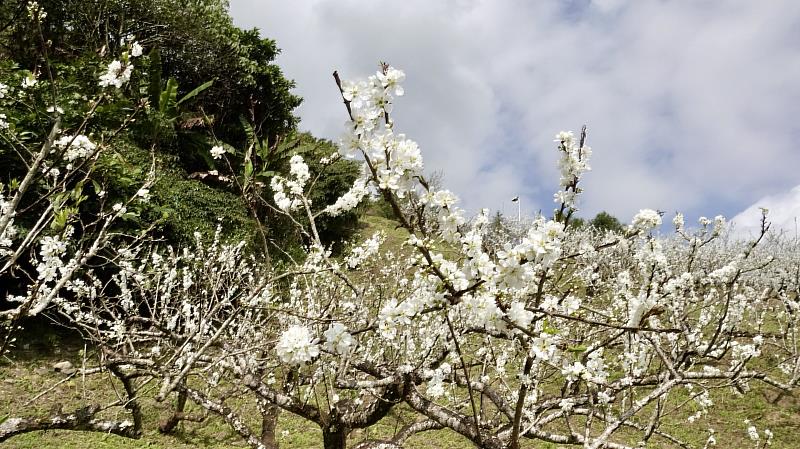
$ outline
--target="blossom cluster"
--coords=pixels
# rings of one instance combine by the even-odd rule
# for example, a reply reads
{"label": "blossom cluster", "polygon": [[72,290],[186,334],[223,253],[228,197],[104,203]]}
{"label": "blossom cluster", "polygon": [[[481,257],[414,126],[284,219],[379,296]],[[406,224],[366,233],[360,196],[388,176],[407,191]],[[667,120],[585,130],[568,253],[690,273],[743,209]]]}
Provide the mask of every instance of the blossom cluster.
{"label": "blossom cluster", "polygon": [[[293,325],[283,332],[278,342],[275,347],[276,353],[282,362],[291,365],[296,365],[311,361],[319,355],[319,346],[315,339],[313,338],[309,329],[303,326],[297,325]],[[339,345],[334,343],[335,348]]]}
{"label": "blossom cluster", "polygon": [[345,262],[348,268],[352,269],[356,268],[369,258],[377,254],[386,237],[384,232],[377,232],[370,238],[364,241],[362,244],[352,248],[349,255],[345,258]]}
{"label": "blossom cluster", "polygon": [[129,52],[123,54],[122,60],[113,60],[106,68],[106,72],[100,76],[99,87],[114,87],[118,89],[130,80],[133,67],[130,57],[138,57],[142,55],[143,49],[141,45],[134,40],[131,44]]}
{"label": "blossom cluster", "polygon": [[132,65],[118,60],[113,60],[107,67],[105,73],[101,75],[99,85],[102,87],[108,87],[112,86],[116,88],[121,88],[123,84],[129,81],[132,73]]}
{"label": "blossom cluster", "polygon": [[388,189],[402,198],[416,187],[414,177],[422,174],[423,165],[419,146],[413,141],[393,132],[393,124],[389,116],[395,96],[402,96],[404,92],[400,84],[406,78],[403,72],[392,67],[387,67],[364,81],[353,82],[345,81],[342,85],[342,95],[349,105],[352,121],[347,125],[349,130],[343,138],[342,148],[346,156],[352,156],[354,151],[360,151],[370,159],[370,169],[376,178],[379,189]]}
{"label": "blossom cluster", "polygon": [[[275,176],[271,178],[271,187],[274,193],[274,200],[277,207],[285,212],[294,210],[302,204],[303,192],[304,188],[310,177],[309,170],[302,157],[298,155],[294,155],[290,160],[290,172],[291,178],[287,179],[280,176]],[[306,202],[311,202],[307,198]]]}
{"label": "blossom cluster", "polygon": [[355,208],[369,193],[366,182],[362,179],[358,179],[346,193],[337,199],[335,203],[330,205],[325,208],[326,213],[332,216],[337,216],[342,214]]}
{"label": "blossom cluster", "polygon": [[332,323],[324,333],[325,341],[323,348],[327,351],[341,355],[345,355],[349,352],[350,348],[354,346],[355,341],[344,325],[340,323]]}
{"label": "blossom cluster", "polygon": [[[648,232],[659,227],[662,222],[661,216],[657,211],[650,209],[642,209],[634,217],[632,223],[632,228],[639,232]],[[678,222],[680,223],[682,219],[682,215]]]}
{"label": "blossom cluster", "polygon": [[211,148],[210,152],[211,154],[213,159],[218,159],[222,157],[226,152],[224,148],[220,145],[216,145]]}
{"label": "blossom cluster", "polygon": [[61,137],[54,142],[54,147],[53,152],[57,149],[64,150],[63,157],[66,161],[71,162],[88,157],[93,154],[97,146],[87,136],[80,134],[76,135],[66,135]]}
{"label": "blossom cluster", "polygon": [[561,156],[558,163],[560,174],[560,180],[559,184],[561,188],[554,196],[554,202],[562,204],[565,209],[576,210],[576,197],[580,193],[581,189],[577,187],[577,182],[583,174],[591,169],[588,161],[591,156],[591,148],[585,145],[584,142],[577,142],[572,132],[561,131],[556,137],[555,141],[559,143],[559,148]]}
{"label": "blossom cluster", "polygon": [[40,243],[40,254],[43,262],[37,265],[37,269],[40,279],[46,282],[50,282],[55,279],[58,274],[59,269],[63,267],[63,262],[60,257],[66,252],[66,243],[55,236],[45,236]]}

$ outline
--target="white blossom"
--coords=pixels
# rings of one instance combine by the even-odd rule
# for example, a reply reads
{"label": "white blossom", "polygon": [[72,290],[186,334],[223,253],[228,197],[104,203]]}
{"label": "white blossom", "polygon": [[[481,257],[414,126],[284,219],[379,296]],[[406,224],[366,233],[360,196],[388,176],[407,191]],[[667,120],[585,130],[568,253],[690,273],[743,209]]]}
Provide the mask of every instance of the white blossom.
{"label": "white blossom", "polygon": [[113,60],[107,67],[106,73],[100,76],[100,80],[99,85],[102,87],[107,87],[112,86],[117,88],[121,88],[123,84],[129,81],[132,71],[132,66],[128,63],[123,63],[118,60]]}
{"label": "white blossom", "polygon": [[351,188],[333,204],[326,207],[325,212],[332,216],[337,216],[351,210],[356,207],[369,192],[366,181],[362,179],[357,179]]}
{"label": "white blossom", "polygon": [[151,197],[150,190],[147,188],[142,187],[144,188],[141,188],[137,191],[136,196],[140,198],[142,201],[147,202],[149,201]]}
{"label": "white blossom", "polygon": [[276,353],[283,363],[293,365],[297,365],[311,361],[319,355],[319,347],[308,328],[300,325],[293,325],[283,332],[276,346]]}
{"label": "white blossom", "polygon": [[660,226],[662,222],[661,216],[657,211],[650,209],[642,209],[633,217],[632,226],[635,230],[642,232],[648,232]]}
{"label": "white blossom", "polygon": [[213,159],[218,159],[222,157],[226,152],[224,148],[220,145],[216,145],[211,148],[210,152],[211,154]]}
{"label": "white blossom", "polygon": [[332,323],[324,333],[325,341],[323,348],[327,351],[342,355],[347,354],[355,342],[353,338],[344,325],[340,323]]}
{"label": "white blossom", "polygon": [[141,56],[143,52],[143,48],[142,47],[138,42],[134,41],[131,46],[131,48],[130,53],[132,57],[137,57]]}
{"label": "white blossom", "polygon": [[28,73],[22,80],[21,86],[22,90],[30,88],[36,85],[38,81],[35,75],[31,73]]}
{"label": "white blossom", "polygon": [[79,135],[64,135],[53,143],[56,148],[64,149],[65,151],[63,156],[66,161],[71,162],[88,157],[96,150],[96,144],[91,141],[87,136],[79,134]]}

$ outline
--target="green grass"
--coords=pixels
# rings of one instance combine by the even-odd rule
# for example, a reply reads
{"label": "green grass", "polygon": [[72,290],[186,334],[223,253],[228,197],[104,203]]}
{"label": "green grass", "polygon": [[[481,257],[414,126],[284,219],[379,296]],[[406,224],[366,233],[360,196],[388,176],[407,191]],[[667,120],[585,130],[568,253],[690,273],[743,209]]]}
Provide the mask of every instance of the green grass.
{"label": "green grass", "polygon": [[[4,411],[0,416],[41,416],[60,404],[66,412],[87,403],[106,403],[114,399],[114,389],[107,378],[89,378],[86,383],[77,375],[30,405],[24,404],[38,393],[67,377],[48,368],[57,361],[68,360],[78,365],[82,362],[77,346],[59,348],[59,352],[39,350],[18,351],[0,367],[0,410]],[[142,402],[144,413],[144,435],[137,440],[98,433],[57,430],[33,432],[14,437],[5,442],[1,447],[19,449],[79,448],[136,449],[142,448],[159,449],[183,449],[202,447],[225,449],[247,447],[238,436],[219,418],[211,416],[201,423],[182,422],[173,435],[163,435],[156,431],[159,421],[170,415],[170,404],[157,402],[145,398]],[[287,413],[281,413],[278,426],[278,441],[285,448],[317,448],[322,446],[321,431],[317,426]],[[442,449],[469,447],[469,443],[458,435],[448,431],[439,431],[416,436],[408,441],[407,447],[411,449],[435,448]],[[350,441],[355,442],[370,438],[388,437],[410,419],[411,413],[398,410],[367,431],[354,431]],[[103,417],[125,419],[128,415],[108,413]],[[187,411],[199,412],[188,407]]]}
{"label": "green grass", "polygon": [[[73,339],[45,334],[37,337],[38,341],[28,345],[28,349],[16,351],[0,365],[0,409],[13,416],[34,416],[46,413],[58,404],[69,410],[87,403],[107,403],[115,398],[114,385],[106,377],[90,377],[85,381],[77,375],[30,405],[25,404],[38,393],[67,377],[48,369],[57,361],[68,360],[77,366],[81,365],[83,344]],[[761,432],[767,427],[776,434],[772,448],[787,449],[796,448],[800,429],[800,400],[786,395],[773,405],[778,392],[754,381],[753,390],[745,396],[737,396],[729,388],[714,390],[712,396],[716,405],[709,415],[690,425],[685,421],[685,413],[666,417],[662,429],[701,448],[707,435],[705,430],[711,426],[717,431],[718,447],[729,448],[753,447],[745,432],[744,418],[753,421]],[[170,414],[170,404],[144,399],[145,433],[139,440],[88,432],[58,431],[36,432],[15,437],[7,441],[2,447],[21,449],[70,448],[77,447],[118,449],[129,448],[184,449],[200,447],[227,449],[245,447],[239,437],[221,420],[212,416],[201,423],[182,422],[174,435],[163,435],[157,432],[158,422]],[[318,427],[287,413],[281,413],[278,426],[279,442],[286,448],[321,448],[321,433]],[[416,435],[405,446],[412,449],[442,449],[471,447],[464,438],[450,431],[442,430]],[[365,439],[391,436],[414,416],[404,407],[398,407],[386,418],[370,429],[351,433],[351,443]],[[672,394],[669,403],[674,404],[688,398],[684,390],[678,389]],[[524,447],[542,449],[547,448],[556,449],[557,445],[539,442],[527,442]],[[647,448],[668,447],[655,437]],[[111,413],[105,417],[123,419],[128,416]]]}
{"label": "green grass", "polygon": [[395,221],[381,216],[373,215],[364,215],[361,221],[361,228],[358,234],[358,239],[363,239],[371,237],[376,232],[381,231],[386,234],[386,239],[381,247],[382,251],[390,251],[396,254],[404,252],[403,243],[409,238],[409,233]]}

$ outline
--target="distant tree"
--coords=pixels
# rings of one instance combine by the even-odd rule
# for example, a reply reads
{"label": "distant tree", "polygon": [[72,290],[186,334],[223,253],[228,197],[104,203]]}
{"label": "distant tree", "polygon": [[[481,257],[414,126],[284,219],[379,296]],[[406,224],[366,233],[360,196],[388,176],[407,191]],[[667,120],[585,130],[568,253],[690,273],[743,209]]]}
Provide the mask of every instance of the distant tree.
{"label": "distant tree", "polygon": [[586,220],[582,218],[576,217],[572,217],[569,222],[569,226],[576,229],[580,229],[586,226]]}
{"label": "distant tree", "polygon": [[621,232],[624,228],[623,226],[617,218],[607,212],[603,211],[595,216],[589,223],[590,225],[599,230]]}

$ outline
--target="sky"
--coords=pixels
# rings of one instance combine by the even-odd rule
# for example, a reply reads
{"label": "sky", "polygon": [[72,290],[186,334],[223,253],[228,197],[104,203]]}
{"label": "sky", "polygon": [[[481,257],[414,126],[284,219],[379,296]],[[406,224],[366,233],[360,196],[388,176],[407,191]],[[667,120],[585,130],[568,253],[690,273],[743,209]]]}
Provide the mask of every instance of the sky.
{"label": "sky", "polygon": [[393,114],[397,129],[421,145],[427,172],[442,171],[445,186],[457,194],[468,211],[486,207],[516,215],[511,198],[520,196],[524,216],[555,208],[552,197],[558,185],[556,132],[588,126],[588,144],[593,148],[592,169],[581,183],[584,188],[578,216],[589,217],[604,209],[626,222],[642,207],[686,214],[687,219],[720,214],[735,218],[742,228],[751,225],[761,216],[756,207],[768,201],[770,210],[794,230],[794,216],[800,215],[800,53],[800,0],[541,0],[533,2],[505,0],[304,0],[300,1],[230,0],[230,11],[237,26],[260,28],[264,37],[275,39],[282,52],[276,60],[286,76],[298,83],[295,92],[305,99],[298,111],[302,129],[336,141],[344,130],[346,113],[330,73],[337,69],[345,80],[373,75],[380,60],[406,71],[405,95],[397,100]]}

